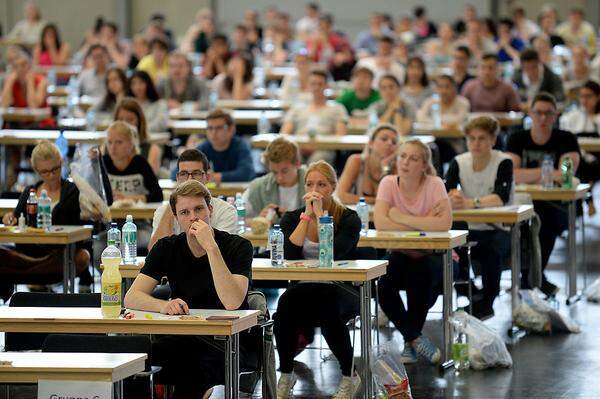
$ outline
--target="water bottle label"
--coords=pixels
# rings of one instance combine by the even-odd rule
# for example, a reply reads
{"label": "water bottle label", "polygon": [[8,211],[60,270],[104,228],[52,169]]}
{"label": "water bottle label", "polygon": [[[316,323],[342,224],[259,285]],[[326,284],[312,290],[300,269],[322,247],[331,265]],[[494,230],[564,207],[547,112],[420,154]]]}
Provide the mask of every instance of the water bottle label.
{"label": "water bottle label", "polygon": [[121,283],[106,283],[102,284],[102,288],[101,303],[102,306],[121,306]]}
{"label": "water bottle label", "polygon": [[237,212],[238,218],[245,218],[246,216],[246,210],[244,209],[238,209]]}

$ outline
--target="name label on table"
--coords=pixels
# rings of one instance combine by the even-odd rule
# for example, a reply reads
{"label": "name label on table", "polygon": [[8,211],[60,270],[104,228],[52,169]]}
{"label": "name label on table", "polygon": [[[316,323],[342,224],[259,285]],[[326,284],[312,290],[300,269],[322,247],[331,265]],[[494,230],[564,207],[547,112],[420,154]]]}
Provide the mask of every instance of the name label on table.
{"label": "name label on table", "polygon": [[38,380],[38,399],[111,399],[113,386],[112,382],[94,381],[69,381],[47,380]]}

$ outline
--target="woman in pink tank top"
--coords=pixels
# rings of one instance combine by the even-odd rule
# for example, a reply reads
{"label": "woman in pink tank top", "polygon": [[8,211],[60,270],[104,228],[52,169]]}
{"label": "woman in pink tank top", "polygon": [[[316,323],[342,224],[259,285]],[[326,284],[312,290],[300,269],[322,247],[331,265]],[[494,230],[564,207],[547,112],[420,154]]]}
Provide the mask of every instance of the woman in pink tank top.
{"label": "woman in pink tank top", "polygon": [[[397,163],[397,175],[386,176],[379,185],[374,211],[374,222],[377,230],[414,231],[448,231],[453,223],[450,205],[443,181],[435,175],[435,170],[431,162],[431,151],[427,145],[417,140],[408,140],[399,149]],[[415,363],[419,354],[434,364],[440,362],[441,352],[421,333],[429,310],[432,307],[441,291],[442,275],[442,259],[437,255],[423,251],[393,251],[390,256],[387,274],[382,277],[379,284],[379,297],[382,310],[403,336],[405,344],[401,359],[406,363]],[[407,295],[407,307],[403,302],[399,294],[399,290],[405,290]]]}
{"label": "woman in pink tank top", "polygon": [[62,42],[56,25],[52,24],[47,24],[43,29],[41,34],[40,41],[34,48],[34,66],[50,66],[63,65],[67,64],[70,58],[70,46],[66,43]]}

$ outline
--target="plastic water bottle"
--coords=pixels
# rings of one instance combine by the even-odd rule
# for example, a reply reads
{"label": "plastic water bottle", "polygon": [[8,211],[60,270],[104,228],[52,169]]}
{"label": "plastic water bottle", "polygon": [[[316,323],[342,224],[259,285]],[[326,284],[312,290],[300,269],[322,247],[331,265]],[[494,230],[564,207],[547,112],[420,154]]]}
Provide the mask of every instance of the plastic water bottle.
{"label": "plastic water bottle", "polygon": [[431,115],[434,129],[440,129],[442,125],[441,113],[441,109],[440,98],[438,94],[434,94],[433,97],[434,100],[431,106]]}
{"label": "plastic water bottle", "polygon": [[209,110],[211,110],[216,109],[218,100],[218,94],[216,90],[211,90],[209,96]]}
{"label": "plastic water bottle", "polygon": [[239,234],[243,234],[245,231],[245,223],[246,211],[244,202],[242,197],[242,193],[237,192],[235,199],[235,205],[237,212],[238,224],[238,228]]}
{"label": "plastic water bottle", "polygon": [[48,71],[47,75],[47,79],[48,85],[49,88],[53,88],[56,87],[57,79],[56,70],[53,68],[52,68]]}
{"label": "plastic water bottle", "polygon": [[101,254],[101,260],[103,269],[101,281],[101,310],[103,318],[110,318],[115,319],[119,317],[121,309],[122,287],[122,280],[119,268],[121,261],[121,252],[115,245],[108,245]]}
{"label": "plastic water bottle", "polygon": [[126,264],[135,264],[137,255],[137,228],[133,221],[132,215],[127,215],[126,222],[123,226],[122,231],[122,240],[121,240],[123,252],[123,262]]}
{"label": "plastic water bottle", "polygon": [[376,109],[371,109],[369,112],[369,118],[368,116],[369,125],[369,129],[371,129],[378,125],[379,119],[375,110]]}
{"label": "plastic water bottle", "polygon": [[67,106],[69,113],[70,118],[75,116],[75,109],[77,105],[77,101],[79,94],[79,81],[75,76],[71,76],[68,83],[68,89]]}
{"label": "plastic water bottle", "polygon": [[63,160],[61,175],[64,178],[68,177],[68,159],[67,161],[69,147],[68,144],[68,140],[64,136],[63,130],[61,130],[58,137],[55,141],[55,143],[60,153]]}
{"label": "plastic water bottle", "polygon": [[118,227],[117,223],[113,222],[112,222],[110,226],[110,228],[107,233],[107,245],[113,245],[119,249],[120,251],[121,247],[121,232]]}
{"label": "plastic water bottle", "polygon": [[361,221],[361,235],[366,236],[369,228],[369,206],[366,202],[364,197],[360,197],[359,201],[356,206],[356,211]]}
{"label": "plastic water bottle", "polygon": [[271,128],[270,122],[269,121],[266,115],[266,112],[263,110],[260,115],[257,128],[259,134],[266,134],[270,132]]}
{"label": "plastic water bottle", "polygon": [[270,81],[267,87],[267,95],[269,100],[276,100],[277,98],[277,91],[278,87],[277,82],[273,81]]}
{"label": "plastic water bottle", "polygon": [[37,228],[38,201],[35,189],[31,188],[28,199],[26,205],[26,216],[27,226]]}
{"label": "plastic water bottle", "polygon": [[553,189],[553,179],[554,165],[552,157],[549,153],[544,156],[541,168],[541,182],[542,188],[547,189]]}
{"label": "plastic water bottle", "polygon": [[465,331],[466,327],[466,322],[463,318],[455,322],[455,329],[456,329],[454,342],[452,346],[452,355],[454,363],[455,370],[467,370],[470,366],[469,359],[468,336]]}
{"label": "plastic water bottle", "polygon": [[562,182],[561,187],[564,189],[573,189],[573,160],[569,157],[565,157],[562,162],[561,166],[562,178]]}
{"label": "plastic water bottle", "polygon": [[334,231],[333,221],[332,217],[326,213],[319,218],[319,267],[333,267],[333,253]]}
{"label": "plastic water bottle", "polygon": [[269,235],[269,240],[270,254],[271,262],[272,266],[283,266],[284,260],[284,236],[279,224],[275,224],[271,229]]}
{"label": "plastic water bottle", "polygon": [[97,128],[97,120],[95,111],[94,111],[90,109],[87,113],[86,116],[86,123],[88,131],[95,132]]}
{"label": "plastic water bottle", "polygon": [[41,196],[38,201],[37,222],[38,228],[49,229],[51,226],[52,213],[51,206],[51,200],[48,195],[46,190],[42,190]]}

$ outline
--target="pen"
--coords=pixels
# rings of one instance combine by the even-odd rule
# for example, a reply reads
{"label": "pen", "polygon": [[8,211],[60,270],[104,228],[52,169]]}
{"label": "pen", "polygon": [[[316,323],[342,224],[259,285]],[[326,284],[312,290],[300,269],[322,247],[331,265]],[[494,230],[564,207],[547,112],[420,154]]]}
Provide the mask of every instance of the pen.
{"label": "pen", "polygon": [[347,262],[340,262],[336,265],[340,266],[347,265],[350,263],[346,261]]}
{"label": "pen", "polygon": [[426,233],[424,232],[407,232],[409,233],[405,233],[405,237],[417,237],[426,236]]}

